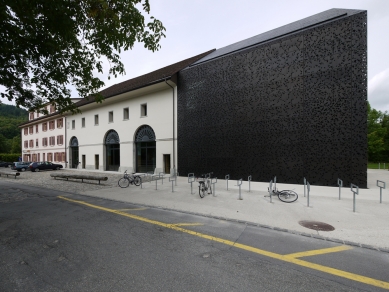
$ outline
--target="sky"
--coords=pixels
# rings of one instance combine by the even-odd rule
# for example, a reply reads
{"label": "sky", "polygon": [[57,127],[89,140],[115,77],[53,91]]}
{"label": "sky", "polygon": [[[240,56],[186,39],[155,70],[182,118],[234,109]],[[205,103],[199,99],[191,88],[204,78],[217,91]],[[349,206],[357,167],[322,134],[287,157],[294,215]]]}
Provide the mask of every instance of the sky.
{"label": "sky", "polygon": [[[125,67],[126,75],[108,80],[108,75],[98,75],[105,83],[105,88],[117,83],[142,75],[202,53],[215,48],[218,49],[279,27],[324,11],[333,8],[342,8],[368,10],[368,99],[372,107],[378,110],[389,112],[389,0],[247,0],[234,1],[228,0],[150,0],[151,9],[150,14],[163,22],[166,29],[166,37],[160,43],[162,47],[159,51],[153,53],[144,48],[142,44],[136,44],[132,50],[121,53],[121,59]],[[72,97],[77,97],[77,91],[72,89]],[[109,65],[105,64],[104,71],[108,72]],[[10,103],[4,99],[0,98],[3,103]]]}

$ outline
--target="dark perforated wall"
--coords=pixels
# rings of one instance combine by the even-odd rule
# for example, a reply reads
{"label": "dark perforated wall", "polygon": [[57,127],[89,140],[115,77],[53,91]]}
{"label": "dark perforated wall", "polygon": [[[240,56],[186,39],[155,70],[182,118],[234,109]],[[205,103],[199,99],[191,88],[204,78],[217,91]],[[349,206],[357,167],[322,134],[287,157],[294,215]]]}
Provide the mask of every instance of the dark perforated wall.
{"label": "dark perforated wall", "polygon": [[363,188],[367,186],[367,114],[366,110],[367,90],[367,41],[366,12],[357,14],[336,20],[267,42],[254,47],[191,67],[180,72],[178,80],[178,169],[181,176],[191,172],[198,174],[212,171],[221,179],[228,173],[234,179],[246,179],[251,174],[254,181],[269,181],[276,175],[278,183],[302,183],[305,176],[312,185],[336,185],[338,177],[344,180],[344,186],[353,183]]}

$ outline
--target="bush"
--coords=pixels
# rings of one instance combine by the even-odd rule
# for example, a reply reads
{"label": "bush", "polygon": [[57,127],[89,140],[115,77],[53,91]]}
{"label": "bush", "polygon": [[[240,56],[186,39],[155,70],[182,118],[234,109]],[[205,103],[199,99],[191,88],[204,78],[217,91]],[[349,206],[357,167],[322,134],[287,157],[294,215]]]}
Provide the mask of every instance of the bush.
{"label": "bush", "polygon": [[9,154],[4,153],[0,154],[0,161],[11,162],[17,162],[20,156],[20,154]]}

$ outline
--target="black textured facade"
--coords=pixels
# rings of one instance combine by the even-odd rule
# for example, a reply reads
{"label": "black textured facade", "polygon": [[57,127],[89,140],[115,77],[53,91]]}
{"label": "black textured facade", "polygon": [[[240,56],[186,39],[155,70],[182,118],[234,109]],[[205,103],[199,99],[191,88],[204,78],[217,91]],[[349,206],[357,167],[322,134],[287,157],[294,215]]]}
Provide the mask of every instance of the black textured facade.
{"label": "black textured facade", "polygon": [[229,173],[231,179],[245,179],[251,174],[253,181],[267,182],[277,175],[277,182],[301,184],[304,177],[313,185],[335,186],[339,177],[345,185],[355,184],[362,188],[367,186],[367,11],[362,11],[353,15],[341,17],[281,36],[193,66],[181,71],[178,76],[178,169],[181,176],[192,172],[197,175],[213,171],[215,176],[222,178]]}

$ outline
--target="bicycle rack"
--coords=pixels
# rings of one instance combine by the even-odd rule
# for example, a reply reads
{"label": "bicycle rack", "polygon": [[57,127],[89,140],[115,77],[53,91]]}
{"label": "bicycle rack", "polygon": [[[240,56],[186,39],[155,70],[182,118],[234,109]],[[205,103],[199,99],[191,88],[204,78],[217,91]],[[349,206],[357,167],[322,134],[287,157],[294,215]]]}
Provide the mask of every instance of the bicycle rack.
{"label": "bicycle rack", "polygon": [[216,192],[215,185],[217,182],[217,177],[213,178],[211,178],[211,184],[213,184],[213,196],[215,197],[216,196]]}
{"label": "bicycle rack", "polygon": [[274,190],[276,190],[276,185],[277,179],[275,175],[274,180]]}
{"label": "bicycle rack", "polygon": [[188,173],[188,183],[192,184],[191,185],[191,195],[193,194],[192,183],[196,181],[195,180],[194,173]]}
{"label": "bicycle rack", "polygon": [[251,190],[251,185],[252,175],[250,175],[249,177],[248,175],[249,189],[249,193]]}
{"label": "bicycle rack", "polygon": [[230,175],[229,174],[225,176],[225,179],[227,183],[227,192],[228,190],[228,180],[230,179]]}
{"label": "bicycle rack", "polygon": [[338,183],[339,189],[339,200],[341,200],[341,187],[343,187],[343,181],[342,180],[338,178],[337,185]]}
{"label": "bicycle rack", "polygon": [[[380,203],[382,203],[382,189],[385,189],[386,187],[386,183],[382,181],[378,180],[377,181],[377,185],[380,189]],[[380,184],[381,182],[381,186]]]}
{"label": "bicycle rack", "polygon": [[241,179],[237,181],[237,185],[235,186],[239,186],[239,200],[242,200],[241,193],[242,177]]}
{"label": "bicycle rack", "polygon": [[170,176],[169,178],[169,182],[172,182],[172,192],[174,192],[174,186],[173,182],[176,181],[176,176]]}
{"label": "bicycle rack", "polygon": [[143,178],[146,177],[146,174],[140,174],[139,176],[141,179],[141,190],[143,187]]}
{"label": "bicycle rack", "polygon": [[356,200],[355,194],[356,195],[360,194],[359,193],[359,187],[351,183],[350,188],[353,193],[353,212],[355,212]]}
{"label": "bicycle rack", "polygon": [[309,199],[310,189],[310,185],[308,181],[306,181],[307,191],[308,191],[307,194],[307,207],[309,207]]}
{"label": "bicycle rack", "polygon": [[272,203],[272,196],[273,188],[272,190],[273,180],[271,180],[269,184],[269,186],[268,190],[270,199],[270,203]]}

